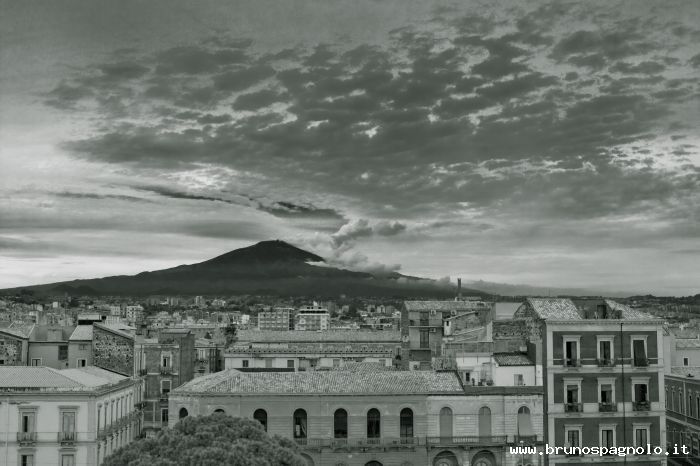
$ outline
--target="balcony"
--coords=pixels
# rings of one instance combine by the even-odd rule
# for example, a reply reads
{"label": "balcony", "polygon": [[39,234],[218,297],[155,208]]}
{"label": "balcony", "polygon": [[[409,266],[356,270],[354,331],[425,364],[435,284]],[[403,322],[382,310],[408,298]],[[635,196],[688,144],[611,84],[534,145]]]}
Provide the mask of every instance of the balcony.
{"label": "balcony", "polygon": [[566,402],[564,411],[567,413],[583,412],[583,404],[581,403],[567,403]]}
{"label": "balcony", "polygon": [[148,370],[146,369],[139,369],[138,374],[140,376],[146,376],[148,374]]}
{"label": "balcony", "polygon": [[580,360],[575,358],[568,358],[564,359],[564,366],[568,368],[579,368],[581,365]]}
{"label": "balcony", "polygon": [[430,446],[455,446],[470,445],[477,446],[500,445],[507,443],[507,436],[459,436],[457,437],[427,437],[426,444]]}
{"label": "balcony", "polygon": [[167,403],[169,398],[169,393],[167,392],[163,393],[162,392],[159,396],[159,400],[162,404],[163,402]]}
{"label": "balcony", "polygon": [[173,368],[171,367],[160,367],[160,374],[163,375],[172,375],[173,373]]}
{"label": "balcony", "polygon": [[36,443],[37,436],[36,432],[18,432],[17,435],[17,442],[21,445],[32,445]]}
{"label": "balcony", "polygon": [[537,435],[532,435],[522,436],[524,435],[517,436],[517,434],[514,438],[514,444],[534,445],[538,442]]}
{"label": "balcony", "polygon": [[59,432],[57,436],[58,438],[57,440],[59,444],[64,445],[73,445],[76,441],[76,433],[74,432]]}
{"label": "balcony", "polygon": [[617,410],[617,405],[618,404],[610,402],[612,403],[599,403],[599,412],[616,412]]}
{"label": "balcony", "polygon": [[650,362],[648,358],[642,357],[634,357],[632,361],[634,367],[648,367]]}
{"label": "balcony", "polygon": [[609,367],[613,367],[615,366],[615,362],[613,359],[609,359],[605,358],[606,359],[598,359],[597,362],[598,367],[604,367],[602,368]]}
{"label": "balcony", "polygon": [[648,401],[636,401],[631,403],[633,404],[632,405],[633,411],[650,411],[650,402]]}
{"label": "balcony", "polygon": [[416,446],[425,445],[425,441],[421,438],[415,437],[402,437],[400,438],[370,438],[358,439],[336,438],[295,438],[294,441],[303,449],[324,449],[324,448],[336,450],[361,450],[378,448],[383,449],[412,449]]}

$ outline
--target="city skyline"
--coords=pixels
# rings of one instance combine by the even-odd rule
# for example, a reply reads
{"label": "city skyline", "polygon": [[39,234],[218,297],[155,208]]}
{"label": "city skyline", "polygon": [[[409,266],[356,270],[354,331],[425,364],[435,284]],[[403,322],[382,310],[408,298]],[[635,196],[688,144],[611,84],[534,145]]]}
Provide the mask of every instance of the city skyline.
{"label": "city skyline", "polygon": [[280,239],[325,257],[332,266],[369,271],[392,271],[437,279],[443,277],[558,288],[583,288],[674,295],[698,294],[696,264],[700,256],[699,188],[700,50],[699,6],[690,2],[509,2],[501,5],[407,1],[319,2],[226,2],[213,0],[194,6],[189,2],[3,2],[0,23],[0,262],[0,288],[139,272],[198,262],[263,240]]}

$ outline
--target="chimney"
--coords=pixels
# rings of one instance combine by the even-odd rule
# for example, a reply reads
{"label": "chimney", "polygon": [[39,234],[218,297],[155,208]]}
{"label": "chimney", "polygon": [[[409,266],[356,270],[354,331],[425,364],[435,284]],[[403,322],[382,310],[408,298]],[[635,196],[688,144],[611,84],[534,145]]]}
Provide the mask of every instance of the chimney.
{"label": "chimney", "polygon": [[457,299],[460,300],[462,299],[461,286],[461,278],[458,278],[457,281]]}

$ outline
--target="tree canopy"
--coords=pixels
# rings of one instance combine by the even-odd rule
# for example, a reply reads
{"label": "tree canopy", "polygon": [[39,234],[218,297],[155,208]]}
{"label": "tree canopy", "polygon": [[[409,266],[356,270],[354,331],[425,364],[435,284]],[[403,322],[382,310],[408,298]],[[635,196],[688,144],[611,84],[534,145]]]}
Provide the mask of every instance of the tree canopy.
{"label": "tree canopy", "polygon": [[269,466],[307,466],[305,460],[300,456],[298,447],[292,440],[267,434],[259,422],[249,419],[237,418],[216,413],[210,416],[182,418],[173,428],[160,431],[155,438],[139,439],[117,450],[104,461],[103,466]]}

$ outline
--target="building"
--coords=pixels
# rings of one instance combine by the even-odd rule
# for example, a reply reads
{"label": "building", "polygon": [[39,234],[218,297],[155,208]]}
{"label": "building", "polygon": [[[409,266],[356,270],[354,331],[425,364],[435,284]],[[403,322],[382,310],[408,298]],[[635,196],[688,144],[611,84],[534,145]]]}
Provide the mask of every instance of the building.
{"label": "building", "polygon": [[441,356],[441,347],[444,336],[454,334],[458,329],[452,327],[459,325],[461,329],[467,328],[471,329],[484,327],[491,317],[491,309],[489,305],[480,301],[471,301],[456,300],[452,301],[405,301],[402,313],[401,322],[403,347],[402,356],[405,368],[428,370],[433,367],[432,358]]}
{"label": "building", "polygon": [[[520,327],[528,330],[528,356],[535,364],[536,378],[541,372],[544,388],[545,441],[551,446],[575,447],[656,446],[666,445],[666,430],[664,384],[664,351],[662,321],[611,300],[597,299],[580,300],[531,298],[521,304],[514,316]],[[666,456],[633,455],[624,457],[610,456],[605,459],[605,463],[666,464]],[[589,458],[573,458],[563,452],[545,457],[549,464],[582,464],[591,462]]]}
{"label": "building", "polygon": [[7,466],[44,465],[77,465],[96,466],[115,449],[128,444],[139,435],[141,414],[135,407],[140,400],[140,380],[120,375],[94,367],[61,370],[45,367],[15,367],[0,367],[0,389],[2,396],[0,403],[0,440],[4,448],[0,449],[0,463]]}
{"label": "building", "polygon": [[92,350],[93,332],[93,325],[77,325],[69,338],[68,351],[68,355],[71,366],[78,368],[93,365],[93,354]]}
{"label": "building", "polygon": [[218,343],[210,339],[195,338],[195,366],[194,377],[198,377],[212,373],[217,372],[222,370],[224,361],[223,356],[224,343]]}
{"label": "building", "polygon": [[188,329],[168,329],[160,332],[157,339],[139,339],[135,346],[136,353],[134,371],[144,379],[144,389],[143,402],[144,420],[143,427],[146,435],[151,436],[164,425],[168,424],[169,415],[168,406],[168,397],[171,390],[194,378],[195,354],[195,337]]}
{"label": "building", "polygon": [[299,310],[294,317],[294,329],[300,331],[324,331],[329,329],[330,318],[330,314],[327,309],[315,305],[313,306],[307,306]]}
{"label": "building", "polygon": [[413,371],[335,371],[254,373],[226,370],[219,373],[199,378],[173,391],[170,396],[171,426],[179,419],[191,415],[207,415],[217,412],[259,420],[269,433],[293,439],[299,444],[309,465],[375,466],[379,465],[484,466],[509,466],[519,464],[540,464],[542,456],[537,455],[508,455],[508,447],[541,440],[542,422],[542,392],[540,387],[464,387],[455,372]]}
{"label": "building", "polygon": [[258,330],[265,331],[286,331],[294,329],[294,308],[278,308],[280,307],[261,311],[258,314]]}
{"label": "building", "polygon": [[[666,416],[667,425],[667,450],[672,453],[668,463],[695,466],[700,465],[700,367],[673,367],[670,374],[666,374],[665,381]],[[675,445],[683,445],[687,447],[687,454],[680,451],[675,455]]]}

